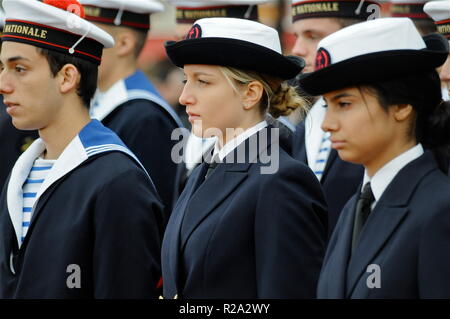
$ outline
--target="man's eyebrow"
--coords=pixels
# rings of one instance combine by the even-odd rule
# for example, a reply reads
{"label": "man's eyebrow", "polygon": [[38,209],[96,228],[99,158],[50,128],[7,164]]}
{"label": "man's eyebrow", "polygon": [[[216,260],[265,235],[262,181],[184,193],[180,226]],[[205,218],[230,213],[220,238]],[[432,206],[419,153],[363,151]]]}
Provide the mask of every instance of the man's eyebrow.
{"label": "man's eyebrow", "polygon": [[15,57],[11,57],[7,59],[7,62],[15,62],[19,60],[25,60],[30,61],[29,59],[21,56],[13,56]]}

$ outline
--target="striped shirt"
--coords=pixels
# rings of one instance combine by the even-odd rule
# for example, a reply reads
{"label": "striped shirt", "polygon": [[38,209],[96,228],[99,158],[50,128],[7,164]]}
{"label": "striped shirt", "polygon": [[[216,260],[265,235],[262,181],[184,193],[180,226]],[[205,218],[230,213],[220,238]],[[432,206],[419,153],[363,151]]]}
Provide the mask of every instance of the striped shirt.
{"label": "striped shirt", "polygon": [[33,207],[36,201],[36,197],[45,179],[49,173],[54,164],[56,160],[45,160],[41,158],[36,159],[26,180],[22,187],[23,193],[23,204],[22,231],[21,242],[23,242],[25,238],[30,225],[31,220],[33,212]]}
{"label": "striped shirt", "polygon": [[320,182],[322,177],[323,176],[326,165],[331,149],[330,133],[329,132],[325,132],[322,137],[321,144],[315,161],[314,172],[314,173]]}

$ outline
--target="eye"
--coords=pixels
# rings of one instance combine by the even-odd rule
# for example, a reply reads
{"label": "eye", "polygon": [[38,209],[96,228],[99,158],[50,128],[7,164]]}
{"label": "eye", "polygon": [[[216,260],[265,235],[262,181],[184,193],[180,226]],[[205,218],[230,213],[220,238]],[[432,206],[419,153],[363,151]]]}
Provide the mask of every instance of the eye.
{"label": "eye", "polygon": [[338,102],[338,104],[340,108],[344,108],[349,106],[352,104],[349,102],[342,101]]}
{"label": "eye", "polygon": [[186,78],[185,80],[184,78],[181,82],[184,84],[188,83],[187,82]]}
{"label": "eye", "polygon": [[201,79],[198,79],[198,82],[203,85],[206,85],[210,83]]}
{"label": "eye", "polygon": [[24,73],[22,72],[26,71],[26,69],[20,66],[15,66],[15,68],[14,68],[16,72],[20,73]]}

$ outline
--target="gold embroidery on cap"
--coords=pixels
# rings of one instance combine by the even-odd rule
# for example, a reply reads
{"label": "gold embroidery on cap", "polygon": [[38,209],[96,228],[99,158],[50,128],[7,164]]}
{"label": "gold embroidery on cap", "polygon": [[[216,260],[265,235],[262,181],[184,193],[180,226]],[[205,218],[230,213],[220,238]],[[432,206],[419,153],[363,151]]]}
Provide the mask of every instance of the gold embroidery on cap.
{"label": "gold embroidery on cap", "polygon": [[38,38],[46,39],[47,37],[47,30],[44,30],[40,28],[36,27],[25,26],[12,24],[7,24],[4,29],[4,33],[12,33],[24,35],[31,36]]}
{"label": "gold embroidery on cap", "polygon": [[293,15],[305,14],[323,12],[335,12],[339,11],[339,4],[338,2],[335,2],[331,3],[315,3],[301,4],[293,7],[292,10]]}

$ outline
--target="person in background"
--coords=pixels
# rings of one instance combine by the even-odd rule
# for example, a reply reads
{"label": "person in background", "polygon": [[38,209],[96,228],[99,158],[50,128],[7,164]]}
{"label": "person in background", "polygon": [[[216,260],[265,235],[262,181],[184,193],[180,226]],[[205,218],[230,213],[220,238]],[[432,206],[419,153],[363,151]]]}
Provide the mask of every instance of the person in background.
{"label": "person in background", "polygon": [[392,17],[406,17],[411,19],[421,35],[425,35],[437,32],[436,31],[436,27],[432,20],[424,11],[424,5],[430,0],[391,0],[390,8],[390,12]]}
{"label": "person in background", "polygon": [[[300,122],[297,126],[293,138],[293,157],[311,168],[322,185],[328,205],[328,232],[330,237],[341,211],[348,199],[355,193],[363,175],[363,167],[352,163],[345,162],[338,157],[337,152],[330,147],[329,135],[320,128],[326,112],[325,103],[319,96],[308,97],[314,103],[305,120]],[[293,29],[297,38],[291,53],[305,59],[306,67],[302,72],[306,74],[314,71],[316,60],[317,45],[321,39],[347,26],[378,17],[380,10],[379,4],[375,2],[342,0],[338,1],[327,1],[324,5],[323,1],[304,1],[292,0],[292,9]]]}
{"label": "person in background", "polygon": [[[425,4],[424,8],[424,12],[428,14],[435,22],[438,33],[442,34],[450,42],[450,0],[440,0],[438,1],[431,1]],[[442,87],[442,95],[444,100],[450,100],[450,53],[446,61],[440,68],[438,72],[440,76]]]}
{"label": "person in background", "polygon": [[172,158],[172,150],[179,141],[171,139],[173,131],[183,126],[181,121],[175,111],[159,94],[137,65],[137,59],[145,44],[150,27],[150,14],[164,10],[162,4],[154,0],[81,0],[80,2],[84,7],[87,19],[113,36],[115,40],[115,47],[105,50],[102,62],[99,68],[98,89],[91,104],[91,115],[116,133],[136,155],[147,170],[153,181],[165,207],[165,213],[164,220],[167,221],[173,206],[179,194],[179,187],[184,171],[184,165],[176,158]]}

